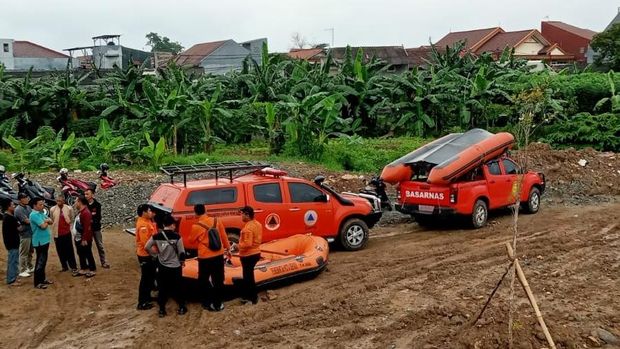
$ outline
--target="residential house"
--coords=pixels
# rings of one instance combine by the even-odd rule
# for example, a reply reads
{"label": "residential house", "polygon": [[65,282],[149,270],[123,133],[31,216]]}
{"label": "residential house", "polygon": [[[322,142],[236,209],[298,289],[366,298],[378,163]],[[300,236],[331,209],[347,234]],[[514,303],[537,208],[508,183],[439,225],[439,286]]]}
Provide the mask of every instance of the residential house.
{"label": "residential house", "polygon": [[260,64],[261,60],[262,45],[267,43],[267,39],[263,38],[245,42],[238,43],[231,39],[227,40],[203,43],[194,45],[188,49],[180,53],[175,60],[178,65],[195,70],[196,72],[219,75],[232,71],[242,70],[243,62],[247,57],[250,57]]}
{"label": "residential house", "polygon": [[583,65],[587,64],[587,52],[591,41],[596,33],[595,31],[590,30],[577,27],[558,21],[543,21],[541,24],[541,32],[544,37],[550,41],[558,44],[566,53],[575,56],[575,61]]}
{"label": "residential house", "polygon": [[538,64],[543,62],[553,66],[562,66],[570,63],[574,61],[574,56],[564,51],[557,43],[553,43],[546,39],[539,31],[535,29],[507,32],[500,27],[495,27],[491,28],[481,29],[467,31],[453,32],[448,34],[444,37],[435,43],[439,50],[443,49],[447,46],[451,46],[460,41],[465,41],[465,46],[464,50],[472,54],[477,55],[484,53],[491,53],[494,58],[498,59],[504,49],[508,48],[514,51],[514,56],[528,60],[532,64]]}
{"label": "residential house", "polygon": [[431,45],[427,45],[414,48],[407,48],[406,51],[409,57],[412,66],[421,67],[425,67],[431,59]]}
{"label": "residential house", "polygon": [[141,65],[146,62],[146,66],[150,67],[152,53],[123,46],[120,43],[120,35],[103,35],[93,37],[92,58],[95,68],[103,70],[112,69],[115,67],[125,69],[132,65]]}
{"label": "residential house", "polygon": [[317,47],[319,48],[299,49],[291,49],[287,54],[288,57],[292,59],[306,60],[312,63],[321,63],[326,57],[327,51],[325,48]]}
{"label": "residential house", "polygon": [[28,41],[24,41],[9,39],[0,39],[0,64],[4,65],[7,71],[26,71],[32,68],[35,71],[50,71],[65,70],[71,57],[67,55]]}

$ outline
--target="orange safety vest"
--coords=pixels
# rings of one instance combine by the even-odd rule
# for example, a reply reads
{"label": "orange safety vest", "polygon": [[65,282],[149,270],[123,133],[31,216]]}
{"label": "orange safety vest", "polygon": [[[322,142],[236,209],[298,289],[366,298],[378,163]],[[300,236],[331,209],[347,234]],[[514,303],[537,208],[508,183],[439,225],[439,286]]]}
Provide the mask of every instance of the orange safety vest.
{"label": "orange safety vest", "polygon": [[144,257],[149,256],[149,253],[145,250],[145,246],[147,242],[157,231],[155,222],[149,219],[142,217],[137,218],[135,234],[136,240],[136,255]]}
{"label": "orange safety vest", "polygon": [[[230,249],[230,244],[223,224],[220,218],[217,221],[217,229],[220,236],[221,244],[220,250],[216,251],[209,249],[209,244],[208,229],[214,225],[215,218],[203,214],[199,219],[198,222],[204,225],[196,224],[192,225],[192,240],[198,247],[198,259],[204,259],[219,256],[224,254],[225,250]],[[209,228],[205,228],[204,226],[209,227]]]}

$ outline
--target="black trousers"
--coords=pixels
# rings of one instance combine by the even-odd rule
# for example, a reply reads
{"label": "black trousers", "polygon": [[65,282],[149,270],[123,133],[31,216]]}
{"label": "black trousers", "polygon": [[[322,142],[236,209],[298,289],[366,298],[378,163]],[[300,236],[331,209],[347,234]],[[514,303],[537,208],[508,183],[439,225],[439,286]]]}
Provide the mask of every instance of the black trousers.
{"label": "black trousers", "polygon": [[155,264],[152,257],[148,256],[138,256],[138,260],[140,265],[141,271],[141,276],[139,286],[139,292],[138,303],[140,304],[147,303],[151,301],[151,297],[150,293],[153,288],[154,284],[155,276]]}
{"label": "black trousers", "polygon": [[65,270],[69,268],[73,270],[77,269],[77,266],[73,247],[72,240],[72,236],[69,232],[69,234],[64,235],[54,238],[57,252],[60,261],[61,267]]}
{"label": "black trousers", "polygon": [[75,242],[80,264],[80,269],[84,270],[88,269],[93,272],[96,271],[96,266],[92,250],[92,241],[88,242],[86,246],[82,246],[81,241],[77,241]]}
{"label": "black trousers", "polygon": [[39,246],[35,246],[36,258],[34,274],[34,287],[40,284],[46,280],[45,270],[47,262],[48,257],[49,243]]}
{"label": "black trousers", "polygon": [[218,309],[222,303],[222,296],[224,285],[224,255],[219,256],[202,259],[198,259],[198,264],[199,268],[198,273],[198,277],[202,299],[202,303],[205,307],[212,303]]}
{"label": "black trousers", "polygon": [[160,309],[165,309],[168,298],[172,296],[180,307],[184,306],[185,302],[181,291],[182,275],[182,268],[180,267],[172,268],[164,266],[158,263],[157,268],[157,279],[159,292],[158,293],[158,302]]}
{"label": "black trousers", "polygon": [[256,285],[254,275],[254,269],[257,263],[260,259],[260,254],[253,255],[240,257],[243,273],[243,283],[242,298],[250,301],[253,303],[258,303],[258,297]]}

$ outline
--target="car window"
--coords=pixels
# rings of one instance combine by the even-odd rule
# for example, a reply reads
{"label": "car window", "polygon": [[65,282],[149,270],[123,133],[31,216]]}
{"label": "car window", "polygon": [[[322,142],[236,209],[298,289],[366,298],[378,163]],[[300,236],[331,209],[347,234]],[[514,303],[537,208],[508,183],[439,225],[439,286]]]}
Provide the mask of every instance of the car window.
{"label": "car window", "polygon": [[282,196],[279,183],[270,183],[266,184],[255,185],[253,188],[254,197],[255,201],[259,202],[268,203],[282,203]]}
{"label": "car window", "polygon": [[233,203],[237,201],[237,189],[234,187],[229,187],[227,188],[218,188],[194,191],[189,193],[186,203],[187,206],[192,206],[198,204],[203,204],[207,205],[220,204]]}
{"label": "car window", "polygon": [[303,183],[288,183],[288,187],[290,192],[291,202],[295,203],[310,202],[316,202],[318,197],[319,197],[325,194],[317,189],[307,184]]}
{"label": "car window", "polygon": [[518,172],[518,166],[512,161],[508,159],[503,159],[503,163],[504,169],[506,174],[517,174]]}
{"label": "car window", "polygon": [[498,161],[492,161],[487,164],[488,169],[490,174],[495,175],[501,175],[501,170]]}

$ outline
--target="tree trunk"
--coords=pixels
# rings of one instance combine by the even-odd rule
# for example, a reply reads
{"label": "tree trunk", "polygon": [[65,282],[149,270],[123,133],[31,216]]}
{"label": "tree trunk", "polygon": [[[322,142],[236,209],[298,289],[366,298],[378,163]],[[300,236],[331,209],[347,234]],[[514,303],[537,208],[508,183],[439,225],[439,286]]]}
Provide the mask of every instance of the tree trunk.
{"label": "tree trunk", "polygon": [[177,153],[177,126],[175,123],[173,126],[173,153],[176,157]]}

